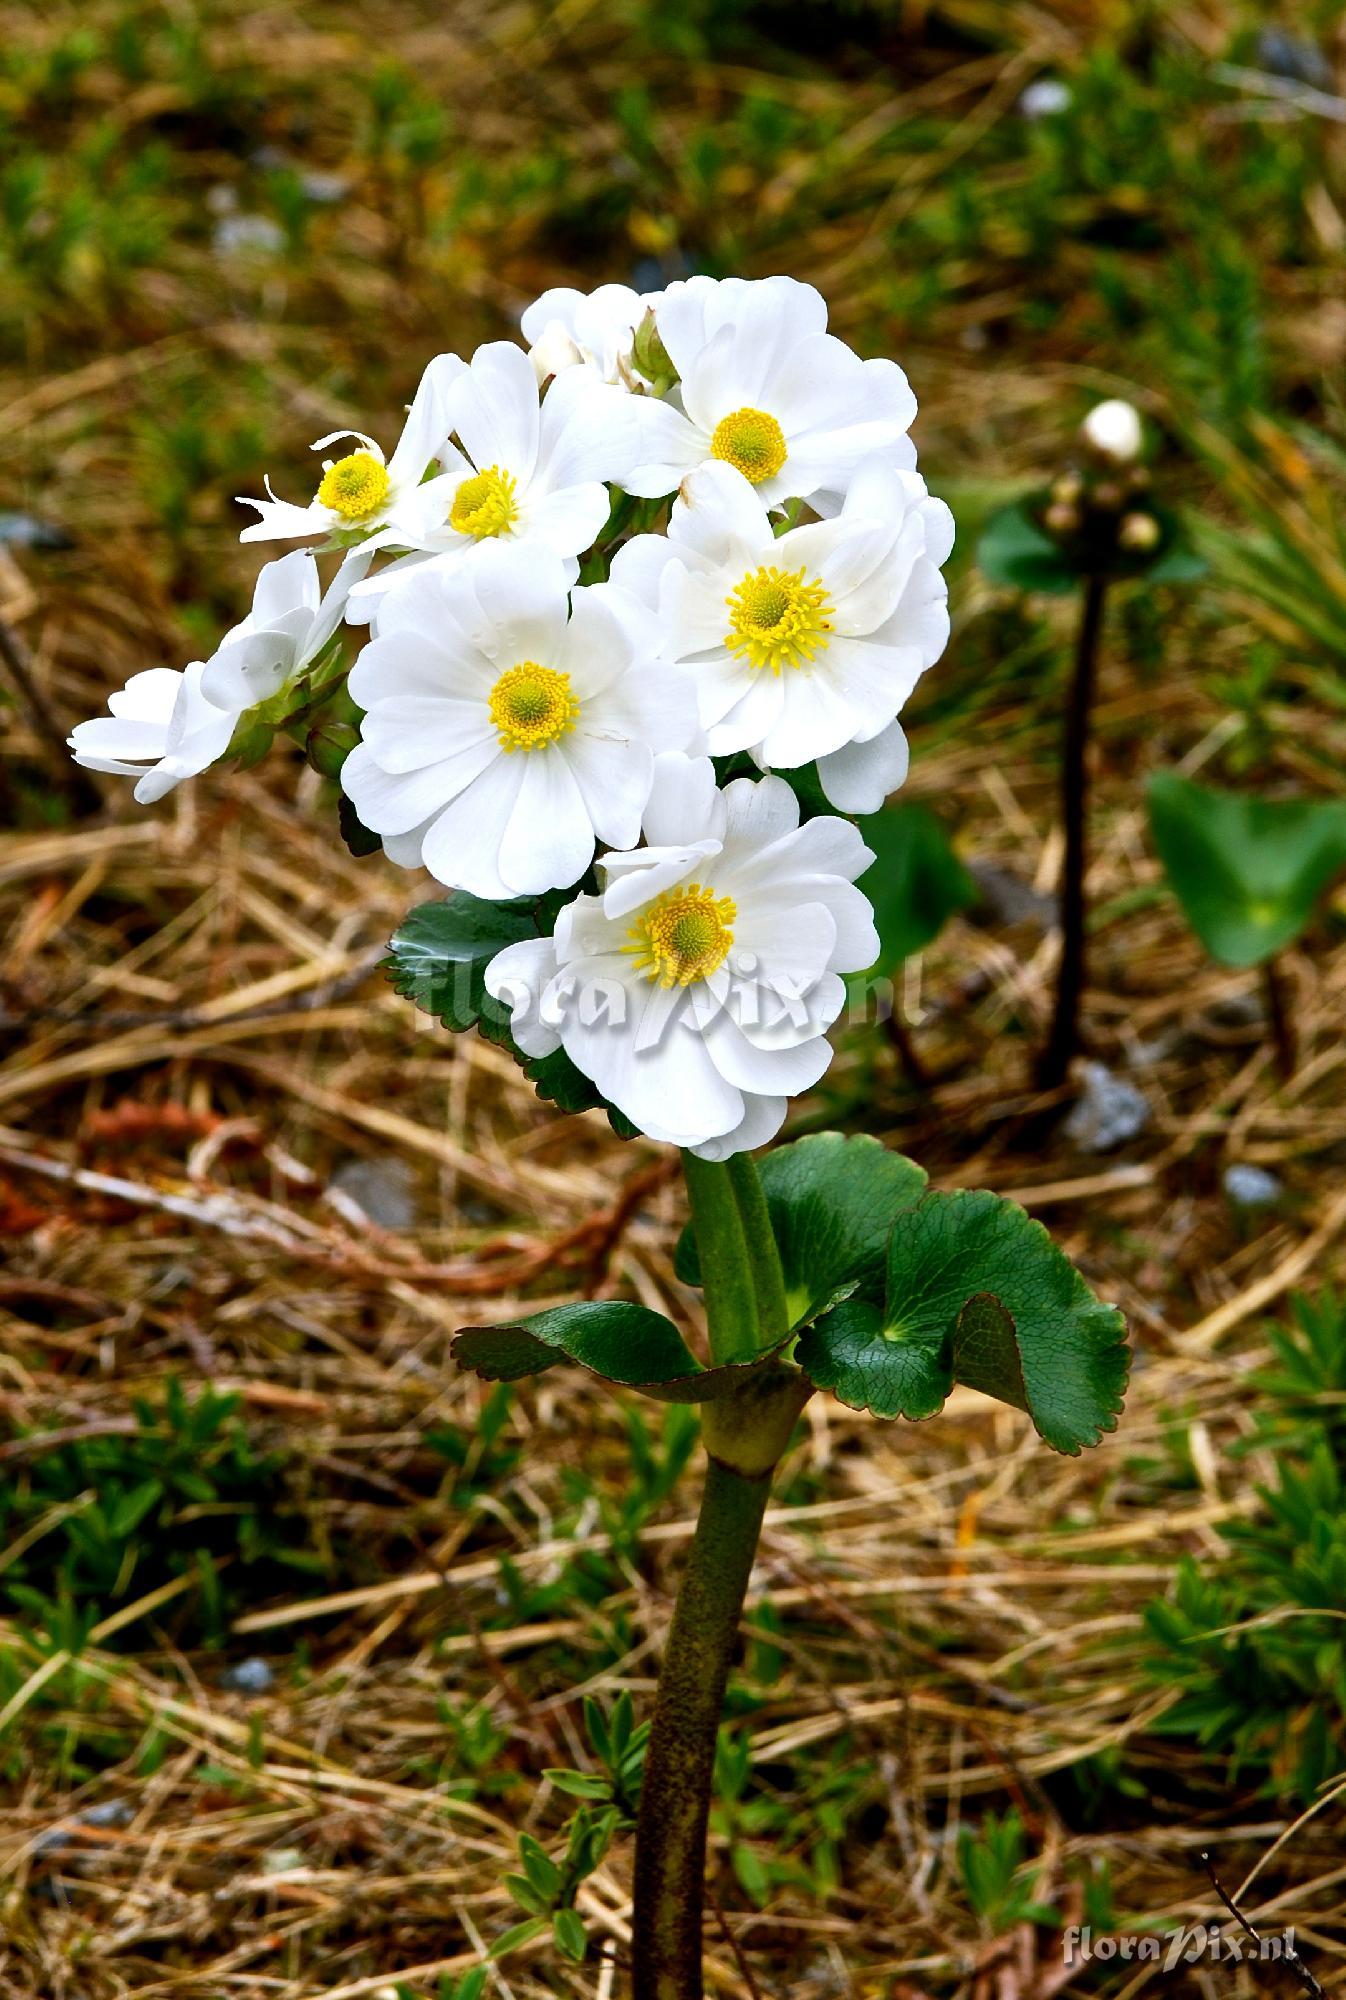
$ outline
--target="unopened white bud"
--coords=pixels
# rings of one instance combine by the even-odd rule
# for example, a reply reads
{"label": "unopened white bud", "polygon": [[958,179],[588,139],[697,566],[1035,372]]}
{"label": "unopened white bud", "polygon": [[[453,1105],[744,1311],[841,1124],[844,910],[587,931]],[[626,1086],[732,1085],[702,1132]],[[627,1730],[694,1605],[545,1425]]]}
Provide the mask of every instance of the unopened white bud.
{"label": "unopened white bud", "polygon": [[1157,547],[1161,537],[1161,526],[1152,514],[1135,512],[1124,516],[1121,522],[1118,535],[1119,544],[1127,550],[1138,553],[1146,553]]}
{"label": "unopened white bud", "polygon": [[584,353],[558,318],[548,323],[542,334],[529,350],[529,357],[540,385],[545,385],[550,378],[584,361]]}
{"label": "unopened white bud", "polygon": [[1081,426],[1081,434],[1085,442],[1101,456],[1118,465],[1130,465],[1140,456],[1143,442],[1141,419],[1134,406],[1122,399],[1110,399],[1096,406],[1088,415]]}

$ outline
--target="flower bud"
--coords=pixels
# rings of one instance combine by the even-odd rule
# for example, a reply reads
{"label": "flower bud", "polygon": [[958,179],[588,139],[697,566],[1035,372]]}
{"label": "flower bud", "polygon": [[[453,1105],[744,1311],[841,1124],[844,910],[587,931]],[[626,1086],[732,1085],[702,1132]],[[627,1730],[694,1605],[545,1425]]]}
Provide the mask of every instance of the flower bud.
{"label": "flower bud", "polygon": [[560,321],[552,320],[529,350],[529,357],[540,387],[554,376],[583,361],[583,353]]}
{"label": "flower bud", "polygon": [[632,362],[638,373],[655,386],[657,392],[662,393],[679,379],[677,371],[660,337],[653,311],[647,309],[644,318],[635,330],[632,349]]}
{"label": "flower bud", "polygon": [[1043,518],[1044,525],[1051,534],[1061,538],[1077,533],[1081,525],[1081,517],[1076,507],[1064,501],[1054,501],[1045,511]]}
{"label": "flower bud", "polygon": [[338,778],[347,757],[360,741],[359,732],[348,724],[329,720],[309,731],[306,741],[305,753],[310,766],[322,776],[333,779]]}
{"label": "flower bud", "polygon": [[1129,465],[1139,458],[1144,443],[1140,417],[1134,406],[1124,400],[1110,399],[1096,406],[1088,415],[1081,426],[1081,435],[1086,444],[1101,457],[1119,466]]}
{"label": "flower bud", "polygon": [[1083,493],[1083,479],[1078,471],[1070,470],[1059,476],[1053,483],[1051,489],[1051,497],[1053,502],[1066,506],[1073,506],[1079,501]]}
{"label": "flower bud", "polygon": [[1134,553],[1147,553],[1157,547],[1161,536],[1160,524],[1151,513],[1131,512],[1122,517],[1118,533],[1118,540],[1121,547]]}
{"label": "flower bud", "polygon": [[1103,480],[1093,487],[1090,496],[1093,507],[1102,512],[1116,512],[1123,505],[1124,495],[1120,483],[1114,480]]}

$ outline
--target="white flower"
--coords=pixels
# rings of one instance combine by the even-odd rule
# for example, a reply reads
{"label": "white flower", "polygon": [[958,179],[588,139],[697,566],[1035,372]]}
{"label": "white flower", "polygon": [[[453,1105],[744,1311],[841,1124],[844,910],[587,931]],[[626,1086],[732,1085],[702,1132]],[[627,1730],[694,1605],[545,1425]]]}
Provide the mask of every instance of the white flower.
{"label": "white flower", "polygon": [[529,346],[529,357],[540,382],[577,365],[607,383],[629,385],[631,356],[635,333],[647,311],[658,306],[662,293],[641,294],[621,283],[606,283],[587,294],[568,286],[546,290],[521,316],[521,331]]}
{"label": "white flower", "polygon": [[225,754],[241,715],[277,693],[317,657],[337,628],[351,584],[362,575],[370,557],[364,549],[351,552],[342,564],[325,596],[321,596],[316,562],[310,552],[300,550],[264,566],[258,577],[250,615],[226,635],[209,662],[193,662],[183,671],[159,667],[136,674],[109,701],[110,716],[78,724],[68,740],[77,763],[101,772],[138,777],[133,796],[143,805],[158,801],[184,779],[197,774]]}
{"label": "white flower", "polygon": [[739,780],[718,791],[709,759],[667,754],[659,757],[643,825],[648,846],[602,859],[603,895],[582,895],[559,913],[553,936],[511,945],[491,961],[484,976],[488,991],[511,1007],[514,1039],[526,1055],[543,1056],[561,1047],[609,1100],[648,1135],[718,1160],[762,1144],[780,1128],[789,1096],[815,1085],[832,1059],[825,1033],[844,1005],[843,973],[872,965],[879,949],[869,902],[853,881],[874,858],[850,822],[819,816],[800,828],[798,802],[783,779]]}
{"label": "white flower", "polygon": [[238,495],[239,502],[256,509],[260,520],[241,531],[241,542],[281,539],[327,540],[331,536],[360,533],[371,548],[398,541],[390,525],[419,490],[426,471],[445,443],[450,429],[445,400],[451,384],[465,371],[465,364],[454,354],[433,358],[424,371],[396,449],[388,461],[374,438],[358,432],[334,431],[316,441],[311,449],[320,451],[342,439],[354,439],[360,448],[336,460],[324,460],[324,473],[313,499],[306,507],[276,499],[267,479],[265,502]]}
{"label": "white flower", "polygon": [[265,566],[257,577],[251,614],[226,635],[202,674],[202,693],[214,706],[239,712],[273,697],[316,659],[336,631],[351,587],[364,575],[372,554],[363,546],[347,555],[324,598],[321,592],[316,560],[308,550],[297,550]]}
{"label": "white flower", "polygon": [[947,589],[939,569],[953,545],[953,519],[944,503],[929,496],[921,477],[880,456],[861,464],[840,515],[777,535],[750,484],[728,465],[708,465],[686,478],[666,536],[639,536],[617,553],[611,578],[657,611],[665,656],[691,674],[711,755],[747,751],[762,768],[794,768],[817,759],[824,792],[844,812],[875,811],[906,776],[908,746],[896,717],[923,671],[940,656],[948,637]]}
{"label": "white flower", "polygon": [[710,459],[732,464],[749,480],[766,506],[775,508],[794,496],[805,500],[820,513],[835,512],[860,461],[882,449],[907,468],[915,465],[915,450],[906,434],[916,412],[916,402],[901,368],[888,359],[863,360],[826,330],[827,306],[816,289],[784,276],[755,281],[694,278],[670,285],[656,312],[657,330],[680,378],[668,400],[636,396],[630,404],[642,431],[642,451],[622,484],[634,495],[656,497],[677,489],[686,473]]}
{"label": "white flower", "polygon": [[629,413],[635,398],[597,381],[583,369],[566,370],[550,384],[544,399],[526,352],[510,342],[481,346],[452,382],[445,405],[448,424],[462,448],[446,441],[438,448],[442,472],[402,499],[383,539],[413,552],[356,588],[348,615],[355,623],[405,574],[430,562],[438,569],[454,567],[490,542],[521,543],[569,561],[571,581],[579,573],[573,559],[593,544],[607,521],[611,502],[605,481],[622,481],[637,441]]}
{"label": "white flower", "polygon": [[1110,399],[1094,407],[1084,420],[1080,428],[1084,441],[1103,457],[1119,465],[1130,465],[1139,459],[1144,444],[1140,415],[1133,405],[1121,399]]}
{"label": "white flower", "polygon": [[612,584],[576,589],[567,619],[567,578],[560,560],[546,551],[501,546],[481,551],[474,563],[446,572],[429,565],[409,576],[379,605],[374,634],[350,674],[350,695],[366,711],[360,744],[343,765],[342,783],[364,825],[383,836],[387,852],[405,866],[423,863],[440,882],[493,900],[537,893],[577,882],[593,860],[596,841],[624,847],[635,843],[652,779],[655,746],[688,744],[695,729],[695,707],[683,677],[658,663],[658,631],[645,609]]}
{"label": "white flower", "polygon": [[221,710],[205,699],[201,686],[205,663],[195,661],[184,670],[156,668],[134,674],[120,691],[109,698],[110,715],[78,724],[68,740],[77,764],[99,772],[138,777],[133,795],[140,804],[156,803],[184,779],[202,771],[225,753],[238,719],[238,710]]}

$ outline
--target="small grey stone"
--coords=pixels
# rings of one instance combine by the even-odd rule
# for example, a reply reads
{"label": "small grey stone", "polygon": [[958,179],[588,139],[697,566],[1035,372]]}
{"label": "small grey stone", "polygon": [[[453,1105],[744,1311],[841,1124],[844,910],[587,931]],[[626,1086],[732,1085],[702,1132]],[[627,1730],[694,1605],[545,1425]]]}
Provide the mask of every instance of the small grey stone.
{"label": "small grey stone", "polygon": [[308,200],[316,205],[334,205],[345,199],[350,190],[350,179],[337,173],[318,169],[308,169],[300,174],[300,185],[303,193]]}
{"label": "small grey stone", "polygon": [[123,1827],[130,1824],[134,1816],[134,1809],[130,1802],[119,1798],[96,1803],[81,1811],[77,1816],[77,1823],[96,1828],[107,1827]]}
{"label": "small grey stone", "polygon": [[1061,113],[1069,107],[1072,101],[1071,87],[1061,79],[1053,77],[1040,77],[1025,87],[1018,100],[1017,108],[1020,115],[1027,120],[1034,121]]}
{"label": "small grey stone", "polygon": [[259,215],[239,214],[224,216],[216,226],[213,236],[213,246],[218,255],[256,254],[270,257],[279,255],[286,247],[285,231],[271,218]]}
{"label": "small grey stone", "polygon": [[411,1229],[417,1221],[411,1170],[403,1160],[354,1158],[340,1163],[331,1177],[331,1187],[354,1203],[371,1223],[392,1230]]}
{"label": "small grey stone", "polygon": [[74,546],[73,538],[62,527],[25,513],[5,512],[0,514],[0,545],[43,552],[65,550]]}
{"label": "small grey stone", "polygon": [[979,893],[980,903],[969,913],[973,919],[1004,925],[1029,923],[1048,929],[1057,919],[1057,906],[1054,899],[1034,889],[1031,884],[994,862],[973,858],[967,866]]}
{"label": "small grey stone", "polygon": [[1083,1150],[1094,1153],[1106,1152],[1136,1136],[1146,1128],[1151,1118],[1150,1105],[1143,1092],[1129,1081],[1116,1077],[1100,1062],[1087,1062],[1082,1067],[1082,1090],[1064,1126],[1066,1136]]}
{"label": "small grey stone", "polygon": [[1256,65],[1268,74],[1308,85],[1319,90],[1331,91],[1334,80],[1331,64],[1315,44],[1273,24],[1261,29],[1256,46]]}
{"label": "small grey stone", "polygon": [[274,1673],[268,1662],[259,1657],[250,1657],[226,1669],[220,1678],[220,1686],[227,1690],[253,1694],[264,1694],[270,1690],[274,1682]]}
{"label": "small grey stone", "polygon": [[1279,1200],[1283,1192],[1283,1183],[1272,1173],[1255,1165],[1236,1163],[1226,1168],[1223,1178],[1224,1191],[1234,1205],[1241,1208],[1252,1209],[1270,1206]]}

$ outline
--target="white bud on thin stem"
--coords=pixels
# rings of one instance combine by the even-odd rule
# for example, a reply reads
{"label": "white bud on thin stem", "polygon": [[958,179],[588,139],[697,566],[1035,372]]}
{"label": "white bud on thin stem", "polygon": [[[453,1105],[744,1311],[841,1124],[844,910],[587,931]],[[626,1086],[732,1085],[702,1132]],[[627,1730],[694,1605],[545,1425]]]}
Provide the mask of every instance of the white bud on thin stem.
{"label": "white bud on thin stem", "polygon": [[1096,453],[1118,465],[1129,465],[1140,457],[1143,440],[1140,416],[1134,406],[1124,400],[1112,399],[1097,405],[1085,419],[1081,427],[1081,434],[1084,440]]}

